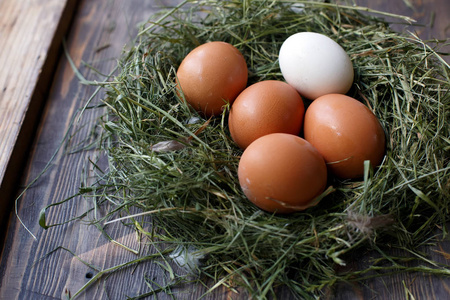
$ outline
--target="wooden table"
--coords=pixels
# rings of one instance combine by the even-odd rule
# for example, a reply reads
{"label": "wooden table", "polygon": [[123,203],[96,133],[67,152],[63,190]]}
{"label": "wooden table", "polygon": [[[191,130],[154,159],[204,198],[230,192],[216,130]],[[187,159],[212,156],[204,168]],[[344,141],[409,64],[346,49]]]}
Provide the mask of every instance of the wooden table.
{"label": "wooden table", "polygon": [[[62,48],[62,39],[66,36],[67,52],[83,75],[90,80],[101,79],[87,64],[105,74],[111,71],[124,46],[135,35],[137,23],[144,21],[160,7],[178,4],[176,0],[64,0],[32,1],[0,0],[0,42],[2,49],[0,56],[0,141],[0,218],[3,222],[2,232],[5,236],[0,263],[0,299],[59,299],[81,288],[97,271],[80,262],[79,258],[103,270],[134,259],[135,255],[111,243],[92,226],[77,222],[44,230],[38,226],[39,211],[46,205],[56,202],[76,193],[82,176],[91,170],[83,170],[86,160],[98,156],[93,150],[68,153],[70,149],[75,149],[95,123],[100,112],[93,110],[86,111],[81,120],[72,121],[87,100],[95,91],[94,87],[82,85],[76,77]],[[382,280],[375,280],[368,288],[340,286],[335,298],[344,299],[361,298],[404,299],[409,291],[412,299],[450,299],[450,279],[410,274],[405,274]],[[450,36],[450,0],[357,0],[358,4],[394,13],[409,15],[421,23],[434,26],[415,28],[421,37],[443,39]],[[144,274],[162,283],[164,276],[160,267],[153,262],[146,262],[134,268],[126,268],[106,278],[99,284],[92,285],[79,299],[122,299],[149,291],[143,280]],[[50,211],[48,223],[58,223],[82,213],[87,204],[78,197]],[[110,227],[109,234],[118,241],[132,248],[138,248],[134,232],[123,226]],[[50,160],[48,171],[18,200],[17,211],[25,225],[38,239],[33,239],[20,223],[14,212],[14,200],[23,186],[30,182],[45,168]],[[427,250],[434,260],[447,263],[450,244],[444,240],[437,248]],[[197,299],[206,289],[200,286],[183,286],[177,296],[182,299]],[[239,295],[223,289],[205,299],[246,298],[243,294]],[[76,135],[60,148],[66,132]],[[160,299],[171,298],[162,294]]]}

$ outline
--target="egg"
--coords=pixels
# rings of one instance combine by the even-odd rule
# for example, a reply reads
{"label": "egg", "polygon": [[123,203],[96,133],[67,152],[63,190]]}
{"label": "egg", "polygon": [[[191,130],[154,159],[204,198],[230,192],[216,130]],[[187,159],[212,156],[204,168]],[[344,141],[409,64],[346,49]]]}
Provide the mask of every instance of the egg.
{"label": "egg", "polygon": [[239,147],[244,149],[259,137],[272,133],[288,133],[298,135],[302,128],[305,109],[303,101],[301,97],[293,87],[283,81],[271,80],[266,80],[255,83],[244,90],[236,99],[231,108],[228,119],[228,125],[230,132],[232,138]]}
{"label": "egg", "polygon": [[238,167],[238,177],[241,188],[248,199],[258,207],[266,211],[285,214],[303,210],[317,204],[316,198],[323,192],[327,184],[327,169],[324,160],[317,150],[307,141],[298,136],[282,133],[272,133],[259,138],[249,145],[244,151],[240,159]]}
{"label": "egg", "polygon": [[330,38],[322,34],[311,32],[301,32],[292,35],[285,40],[282,45],[279,52],[279,64],[281,72],[286,82],[295,87],[300,94],[304,97],[313,100],[323,95],[334,93],[344,94],[348,92],[352,85],[354,77],[353,65],[349,57],[345,51],[340,45]]}
{"label": "egg", "polygon": [[304,129],[304,137],[308,141],[319,151],[325,160],[330,171],[338,177],[348,179],[361,177],[364,172],[364,161],[368,159],[373,167],[377,166],[382,162],[385,151],[385,133],[379,121],[369,108],[357,100],[348,96],[339,94],[329,94],[318,98],[309,106],[305,114]]}
{"label": "egg", "polygon": [[248,78],[248,71],[245,59],[241,52],[235,47],[228,43],[219,41],[215,41],[200,45],[190,52],[182,61],[177,71],[177,90],[181,91],[186,101],[194,108],[208,117],[221,114],[224,106],[228,103],[232,103],[241,91],[246,87]]}

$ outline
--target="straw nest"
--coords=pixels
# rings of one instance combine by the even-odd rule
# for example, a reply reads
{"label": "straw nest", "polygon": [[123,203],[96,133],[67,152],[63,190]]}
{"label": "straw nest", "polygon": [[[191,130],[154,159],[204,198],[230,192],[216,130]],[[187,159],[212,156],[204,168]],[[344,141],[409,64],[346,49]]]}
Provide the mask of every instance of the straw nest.
{"label": "straw nest", "polygon": [[[203,282],[212,282],[211,288],[241,286],[257,299],[276,294],[277,286],[284,286],[300,297],[315,297],[340,281],[363,280],[373,275],[375,269],[379,275],[402,271],[419,271],[440,274],[450,274],[444,266],[426,264],[426,258],[414,254],[436,234],[436,226],[446,235],[445,223],[449,220],[450,184],[450,147],[449,122],[450,117],[449,66],[433,48],[413,34],[400,34],[391,30],[382,18],[388,14],[366,14],[367,8],[306,1],[186,1],[175,8],[161,12],[142,25],[133,47],[120,58],[116,78],[101,85],[108,92],[104,102],[108,109],[101,122],[104,130],[99,144],[109,162],[94,185],[82,189],[83,195],[108,208],[108,213],[97,220],[98,224],[124,218],[146,238],[145,243],[169,253],[187,250],[190,272]],[[231,141],[226,122],[226,110],[222,116],[207,120],[183,102],[174,90],[176,70],[181,61],[194,47],[209,41],[224,41],[235,45],[245,56],[249,69],[249,84],[266,79],[282,80],[277,59],[280,45],[291,34],[303,31],[319,32],[337,41],[351,57],[355,72],[355,80],[349,95],[366,104],[380,120],[387,136],[387,151],[383,163],[373,171],[367,168],[364,178],[350,181],[330,180],[328,194],[316,207],[290,215],[274,215],[261,211],[247,200],[240,189],[237,177],[237,167],[241,150]],[[337,272],[338,268],[353,260],[348,256],[363,248],[380,252],[382,258],[370,264],[365,269]],[[419,263],[411,265],[401,257],[391,257],[385,249],[387,243],[390,248],[407,250]],[[401,22],[408,22],[407,18],[391,15]],[[130,215],[130,211],[140,211],[140,216]]]}

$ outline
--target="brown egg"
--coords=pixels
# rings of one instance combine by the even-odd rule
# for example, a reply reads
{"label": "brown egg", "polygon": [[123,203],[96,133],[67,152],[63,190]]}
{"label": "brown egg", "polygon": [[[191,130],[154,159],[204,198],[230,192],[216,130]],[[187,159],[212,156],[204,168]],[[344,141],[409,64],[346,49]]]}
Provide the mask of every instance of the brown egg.
{"label": "brown egg", "polygon": [[184,58],[177,71],[177,89],[181,89],[187,102],[197,110],[207,116],[217,115],[221,113],[224,105],[228,103],[232,103],[238,95],[247,85],[248,73],[246,62],[241,52],[231,44],[223,42],[216,41],[204,44],[194,49]]}
{"label": "brown egg", "polygon": [[307,141],[297,136],[283,133],[273,133],[262,137],[256,140],[246,148],[241,157],[238,168],[238,176],[241,188],[249,200],[261,209],[271,212],[288,213],[303,210],[316,204],[315,198],[324,191],[327,181],[327,169],[324,160],[315,148]]}
{"label": "brown egg", "polygon": [[323,156],[330,171],[339,177],[344,178],[357,178],[362,176],[364,172],[364,160],[370,160],[372,166],[375,167],[381,163],[385,152],[385,135],[382,126],[376,117],[369,108],[362,103],[353,98],[339,94],[329,94],[317,98],[308,108],[305,115],[304,130],[305,139],[311,143]]}
{"label": "brown egg", "polygon": [[248,87],[237,97],[230,110],[228,124],[230,132],[232,138],[240,148],[244,149],[259,137],[272,133],[288,133],[298,135],[301,131],[305,109],[302,99],[298,92],[290,85],[281,81],[269,80],[259,82]]}

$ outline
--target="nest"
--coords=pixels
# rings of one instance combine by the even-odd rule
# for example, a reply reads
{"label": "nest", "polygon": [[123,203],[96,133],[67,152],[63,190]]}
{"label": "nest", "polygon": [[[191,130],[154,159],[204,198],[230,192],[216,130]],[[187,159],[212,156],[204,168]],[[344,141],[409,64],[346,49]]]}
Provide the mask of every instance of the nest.
{"label": "nest", "polygon": [[[367,8],[306,1],[185,1],[177,7],[162,12],[143,24],[133,47],[121,56],[115,78],[101,87],[108,93],[104,101],[108,111],[102,118],[103,131],[99,146],[109,161],[94,185],[82,188],[81,195],[96,199],[97,205],[107,207],[107,214],[97,219],[96,224],[126,219],[141,232],[149,246],[164,249],[163,253],[195,253],[189,265],[198,280],[212,283],[211,291],[221,285],[245,288],[255,299],[276,295],[277,287],[283,286],[299,297],[312,298],[323,294],[326,289],[342,281],[362,280],[386,261],[385,269],[393,272],[414,271],[448,274],[444,266],[426,267],[426,259],[411,268],[399,257],[390,257],[383,245],[412,252],[429,242],[437,226],[446,234],[445,224],[449,220],[450,184],[450,137],[449,133],[450,103],[449,67],[436,50],[413,34],[401,34],[391,30],[382,13],[367,15]],[[207,120],[186,104],[174,90],[176,70],[183,58],[195,47],[210,41],[223,41],[231,43],[243,53],[249,68],[249,84],[264,80],[283,80],[277,60],[281,44],[292,33],[310,31],[325,34],[340,44],[350,56],[355,69],[355,81],[348,95],[366,104],[380,120],[387,136],[387,152],[382,164],[374,170],[366,168],[364,178],[353,180],[330,179],[328,193],[317,206],[291,215],[275,215],[260,210],[247,200],[240,188],[237,177],[237,168],[241,151],[231,140],[227,126],[227,110],[220,116]],[[368,265],[366,269],[338,272],[338,266],[344,266],[351,255],[362,249],[371,249],[382,253],[385,258]],[[401,22],[408,22],[407,18],[396,16]],[[134,210],[140,214],[129,215]]]}

